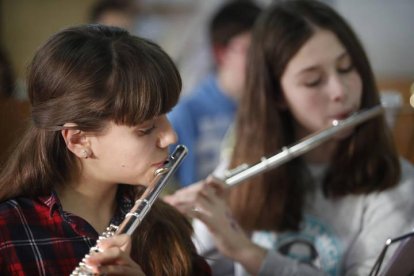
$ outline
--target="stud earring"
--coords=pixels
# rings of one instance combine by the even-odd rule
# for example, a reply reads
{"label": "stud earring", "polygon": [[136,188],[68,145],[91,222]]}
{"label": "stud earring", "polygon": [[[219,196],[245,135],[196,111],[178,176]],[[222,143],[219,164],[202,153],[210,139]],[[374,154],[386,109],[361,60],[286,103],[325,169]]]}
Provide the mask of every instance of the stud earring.
{"label": "stud earring", "polygon": [[85,149],[83,149],[82,152],[82,157],[86,159],[89,157],[88,151]]}

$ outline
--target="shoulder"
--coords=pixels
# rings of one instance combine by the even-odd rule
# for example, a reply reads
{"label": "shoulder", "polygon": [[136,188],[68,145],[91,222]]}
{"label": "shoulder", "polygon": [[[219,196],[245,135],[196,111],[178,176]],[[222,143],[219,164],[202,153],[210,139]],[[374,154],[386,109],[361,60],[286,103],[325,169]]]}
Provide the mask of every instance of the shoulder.
{"label": "shoulder", "polygon": [[210,74],[201,82],[186,94],[180,101],[178,105],[189,106],[194,106],[200,105],[202,106],[206,104],[210,104],[214,103],[212,96],[214,99],[216,94],[222,94],[222,93],[217,84],[217,79],[214,74]]}
{"label": "shoulder", "polygon": [[18,209],[20,204],[19,204],[18,200],[14,199],[8,199],[8,200],[1,202],[0,203],[0,215],[2,216],[5,214],[13,212],[15,212],[17,208]]}
{"label": "shoulder", "polygon": [[407,160],[403,158],[400,158],[401,172],[401,181],[405,181],[409,180],[414,181],[414,165]]}
{"label": "shoulder", "polygon": [[0,236],[1,234],[0,240],[4,241],[8,237],[9,237],[11,232],[20,229],[19,225],[23,225],[26,217],[24,210],[18,200],[14,199],[10,199],[0,203]]}
{"label": "shoulder", "polygon": [[42,213],[48,213],[49,209],[38,201],[30,198],[19,197],[15,198],[9,199],[0,203],[0,226],[5,223],[16,222],[29,218],[37,216]]}
{"label": "shoulder", "polygon": [[396,193],[402,197],[402,198],[406,198],[411,201],[412,201],[412,197],[414,194],[414,166],[410,162],[406,160],[401,158],[400,160],[401,170],[401,177],[398,185],[393,189],[391,189],[391,193]]}
{"label": "shoulder", "polygon": [[178,123],[201,116],[205,113],[207,98],[203,94],[199,93],[195,93],[190,95],[186,95],[181,98],[177,104],[167,115],[168,118],[173,124]]}
{"label": "shoulder", "polygon": [[371,193],[368,197],[372,200],[378,201],[386,204],[388,203],[392,203],[392,205],[404,206],[404,209],[411,208],[414,212],[414,201],[411,199],[414,194],[414,166],[408,161],[402,158],[400,160],[401,172],[401,176],[398,185],[380,192]]}

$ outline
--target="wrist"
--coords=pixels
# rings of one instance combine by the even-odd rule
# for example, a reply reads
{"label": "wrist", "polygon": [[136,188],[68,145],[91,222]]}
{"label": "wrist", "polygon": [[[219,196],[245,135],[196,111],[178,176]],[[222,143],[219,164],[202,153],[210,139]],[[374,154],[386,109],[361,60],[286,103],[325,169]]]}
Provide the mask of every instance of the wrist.
{"label": "wrist", "polygon": [[260,270],[262,264],[265,259],[267,254],[267,250],[255,244],[249,240],[249,244],[248,244],[239,250],[238,251],[234,256],[234,260],[239,263],[250,273],[254,275],[258,274]]}

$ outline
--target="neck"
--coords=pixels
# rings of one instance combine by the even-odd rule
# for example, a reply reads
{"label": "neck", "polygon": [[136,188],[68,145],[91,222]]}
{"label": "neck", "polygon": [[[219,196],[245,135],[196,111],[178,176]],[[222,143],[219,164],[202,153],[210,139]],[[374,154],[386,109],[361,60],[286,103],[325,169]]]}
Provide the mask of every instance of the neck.
{"label": "neck", "polygon": [[309,163],[319,164],[328,163],[330,162],[333,154],[336,148],[338,143],[335,141],[328,141],[310,151],[304,155],[304,160]]}
{"label": "neck", "polygon": [[116,206],[116,199],[117,185],[110,185],[91,181],[79,180],[75,182],[68,183],[62,188],[57,190],[58,196],[64,210],[81,217],[91,224],[98,233],[101,233],[105,230],[114,214]]}

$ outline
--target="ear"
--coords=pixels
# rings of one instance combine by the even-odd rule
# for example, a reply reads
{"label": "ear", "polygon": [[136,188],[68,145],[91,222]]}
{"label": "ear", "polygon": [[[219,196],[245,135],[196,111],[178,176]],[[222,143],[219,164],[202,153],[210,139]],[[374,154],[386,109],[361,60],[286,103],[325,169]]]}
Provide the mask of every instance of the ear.
{"label": "ear", "polygon": [[67,123],[63,125],[64,129],[60,131],[68,149],[80,158],[86,159],[91,156],[92,153],[90,147],[89,141],[84,131],[77,129],[77,125],[73,123]]}

